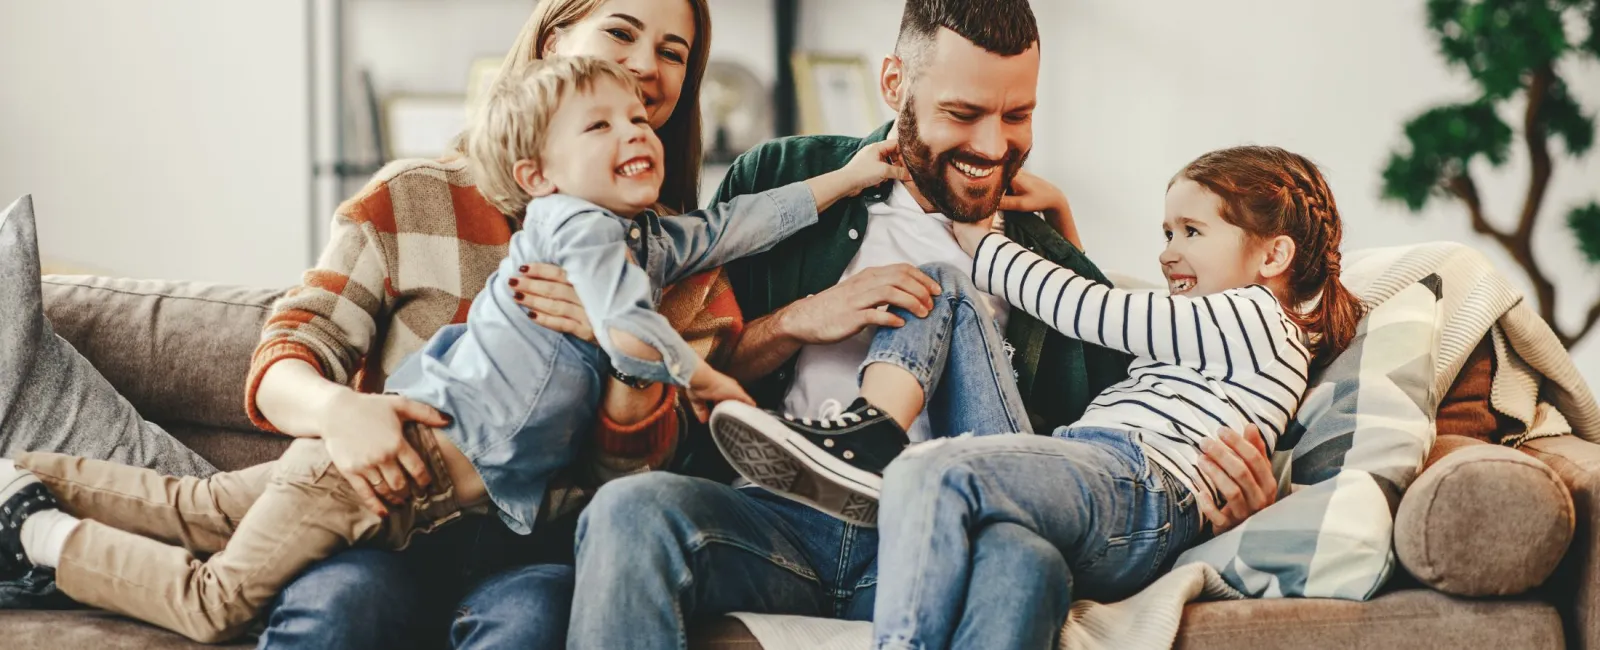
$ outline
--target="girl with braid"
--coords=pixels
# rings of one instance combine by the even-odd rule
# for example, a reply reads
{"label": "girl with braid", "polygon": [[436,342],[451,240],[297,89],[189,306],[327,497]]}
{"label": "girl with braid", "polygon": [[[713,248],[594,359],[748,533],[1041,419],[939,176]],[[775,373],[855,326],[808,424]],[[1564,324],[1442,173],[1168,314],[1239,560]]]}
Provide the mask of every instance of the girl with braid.
{"label": "girl with braid", "polygon": [[[1364,308],[1339,280],[1342,227],[1333,195],[1314,163],[1276,147],[1239,147],[1207,153],[1183,168],[1168,185],[1163,232],[1168,244],[1159,259],[1169,292],[1125,291],[1086,279],[1011,242],[987,223],[953,225],[957,239],[975,257],[970,278],[953,268],[927,269],[944,286],[929,316],[879,331],[862,371],[861,399],[839,417],[822,421],[795,419],[725,402],[712,419],[717,440],[746,478],[849,518],[864,511],[843,506],[870,499],[881,534],[874,634],[879,648],[1051,647],[1073,599],[1119,600],[1146,586],[1187,547],[1211,534],[1204,525],[1234,486],[1204,451],[1218,444],[1252,444],[1269,455],[1298,408],[1312,368],[1328,363],[1352,341]],[[1071,337],[1134,355],[1127,379],[1099,394],[1080,421],[1045,436],[985,435],[1029,429],[1000,333],[981,308],[981,291],[993,294]],[[1007,421],[969,424],[975,435],[906,447],[904,428],[926,407],[931,417],[948,410],[926,400],[937,392],[965,403],[1001,404]],[[1014,616],[967,616],[968,577],[975,563],[1014,564]],[[983,536],[1013,536],[1058,550],[1060,561],[1043,567],[975,552]]]}

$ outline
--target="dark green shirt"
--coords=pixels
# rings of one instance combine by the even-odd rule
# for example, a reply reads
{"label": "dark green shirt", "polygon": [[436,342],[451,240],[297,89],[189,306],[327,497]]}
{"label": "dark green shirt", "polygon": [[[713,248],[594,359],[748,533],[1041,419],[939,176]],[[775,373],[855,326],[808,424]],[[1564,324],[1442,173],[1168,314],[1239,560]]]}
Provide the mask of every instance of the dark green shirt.
{"label": "dark green shirt", "polygon": [[[819,221],[764,253],[736,261],[725,267],[745,320],[754,321],[798,300],[834,286],[859,250],[861,239],[850,237],[849,232],[866,233],[869,203],[887,199],[887,184],[836,203],[820,215]],[[1038,434],[1078,420],[1091,400],[1102,390],[1127,377],[1128,355],[1064,337],[1020,310],[1013,310],[1005,336],[1016,350],[1013,360],[1021,392]],[[884,140],[891,125],[886,124],[865,138],[838,136],[803,136],[774,140],[744,153],[733,164],[713,200],[721,202],[736,196],[765,191],[842,168],[864,146]],[[1008,213],[1005,219],[1006,234],[1022,246],[1085,277],[1102,282],[1108,281],[1095,265],[1036,214]],[[779,408],[793,380],[796,358],[791,358],[772,374],[745,387],[764,408]]]}

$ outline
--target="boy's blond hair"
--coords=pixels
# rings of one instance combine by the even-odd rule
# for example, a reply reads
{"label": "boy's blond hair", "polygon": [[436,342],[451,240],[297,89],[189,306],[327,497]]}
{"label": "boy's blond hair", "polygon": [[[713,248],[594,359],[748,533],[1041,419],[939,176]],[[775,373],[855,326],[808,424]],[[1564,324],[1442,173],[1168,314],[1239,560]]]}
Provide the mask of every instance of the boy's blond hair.
{"label": "boy's blond hair", "polygon": [[528,62],[508,74],[502,75],[482,99],[474,114],[464,141],[470,169],[480,193],[503,214],[521,217],[532,197],[516,183],[513,167],[519,160],[532,160],[541,165],[540,154],[547,139],[550,119],[562,103],[574,92],[589,92],[598,81],[613,80],[637,95],[640,91],[636,78],[618,63],[590,57],[562,57]]}

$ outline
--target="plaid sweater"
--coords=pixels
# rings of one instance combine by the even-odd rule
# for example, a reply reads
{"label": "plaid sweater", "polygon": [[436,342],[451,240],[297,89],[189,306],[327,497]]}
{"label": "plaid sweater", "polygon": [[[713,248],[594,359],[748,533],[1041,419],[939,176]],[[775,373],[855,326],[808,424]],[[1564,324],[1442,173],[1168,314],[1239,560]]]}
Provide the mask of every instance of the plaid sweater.
{"label": "plaid sweater", "polygon": [[[506,255],[510,238],[521,224],[489,205],[472,183],[464,160],[399,160],[380,170],[362,191],[339,206],[332,223],[329,242],[317,264],[274,307],[253,356],[246,393],[246,409],[252,421],[262,429],[275,430],[259,410],[255,398],[262,377],[273,363],[296,358],[315,366],[327,379],[367,392],[380,392],[389,373],[444,326],[465,321],[471,302]],[[710,271],[687,280],[665,291],[660,309],[698,353],[711,359],[727,353],[743,324],[721,271]],[[660,467],[670,459],[681,423],[671,391],[648,419],[623,427],[601,416],[596,432],[597,466],[604,472]]]}

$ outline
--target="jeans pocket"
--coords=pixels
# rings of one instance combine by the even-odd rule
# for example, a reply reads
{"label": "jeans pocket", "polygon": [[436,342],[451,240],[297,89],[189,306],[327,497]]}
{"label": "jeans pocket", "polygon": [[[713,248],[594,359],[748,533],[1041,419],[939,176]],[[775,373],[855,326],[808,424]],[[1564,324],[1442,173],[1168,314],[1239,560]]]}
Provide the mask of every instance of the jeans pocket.
{"label": "jeans pocket", "polygon": [[1078,588],[1083,591],[1085,597],[1108,600],[1119,600],[1131,595],[1148,584],[1163,565],[1172,528],[1171,522],[1163,522],[1158,527],[1109,538],[1099,553],[1076,570]]}

